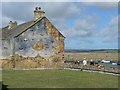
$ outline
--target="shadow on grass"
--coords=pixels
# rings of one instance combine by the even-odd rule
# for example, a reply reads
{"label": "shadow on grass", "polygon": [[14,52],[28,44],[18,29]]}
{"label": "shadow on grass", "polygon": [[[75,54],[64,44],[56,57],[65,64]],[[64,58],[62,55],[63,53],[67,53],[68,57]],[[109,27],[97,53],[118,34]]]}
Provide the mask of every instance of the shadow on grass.
{"label": "shadow on grass", "polygon": [[8,85],[3,84],[3,81],[2,83],[1,86],[2,84],[2,89],[0,90],[10,90],[6,87],[8,87]]}

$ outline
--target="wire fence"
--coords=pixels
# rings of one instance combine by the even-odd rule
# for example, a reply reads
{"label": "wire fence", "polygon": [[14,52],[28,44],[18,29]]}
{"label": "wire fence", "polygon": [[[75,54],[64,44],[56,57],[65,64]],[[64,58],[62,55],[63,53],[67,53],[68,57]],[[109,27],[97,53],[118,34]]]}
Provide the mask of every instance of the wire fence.
{"label": "wire fence", "polygon": [[74,61],[67,61],[69,62],[64,62],[64,65],[63,63],[62,68],[67,68],[76,69],[80,69],[81,71],[84,70],[97,71],[107,72],[111,73],[120,74],[120,71],[119,66],[115,65],[117,66],[109,66],[111,65],[107,66],[101,64],[97,64],[91,65],[88,63],[87,65],[83,65],[82,62],[77,63]]}

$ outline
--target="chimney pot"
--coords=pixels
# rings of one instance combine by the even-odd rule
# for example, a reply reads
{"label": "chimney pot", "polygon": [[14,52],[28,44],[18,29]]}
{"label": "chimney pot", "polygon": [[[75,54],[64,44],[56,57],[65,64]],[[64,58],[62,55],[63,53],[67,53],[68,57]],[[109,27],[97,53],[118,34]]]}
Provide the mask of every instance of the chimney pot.
{"label": "chimney pot", "polygon": [[41,10],[41,7],[39,7],[39,10]]}
{"label": "chimney pot", "polygon": [[15,21],[16,22],[10,21],[8,27],[8,29],[12,29],[16,27],[17,26],[17,22]]}
{"label": "chimney pot", "polygon": [[45,12],[41,10],[41,7],[36,7],[34,11],[34,21],[45,16]]}

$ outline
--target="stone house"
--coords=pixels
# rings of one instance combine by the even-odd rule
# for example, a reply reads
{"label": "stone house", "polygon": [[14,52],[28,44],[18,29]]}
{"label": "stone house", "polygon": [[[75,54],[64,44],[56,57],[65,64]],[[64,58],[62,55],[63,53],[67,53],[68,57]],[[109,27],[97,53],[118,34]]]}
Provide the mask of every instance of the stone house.
{"label": "stone house", "polygon": [[40,60],[42,59],[44,63],[46,63],[48,64],[45,66],[45,64],[43,66],[45,67],[47,67],[49,63],[50,62],[55,63],[53,64],[59,65],[61,64],[64,58],[64,40],[65,38],[57,29],[45,16],[45,12],[39,7],[36,7],[34,11],[34,19],[32,20],[19,25],[17,25],[17,22],[10,21],[8,26],[5,27],[0,30],[0,32],[2,35],[1,39],[0,39],[2,42],[1,46],[2,50],[2,55],[0,58],[5,60],[6,59],[10,59],[13,66],[14,67],[25,67],[18,64],[23,61],[25,62],[25,60],[32,61],[31,63],[35,61],[37,61],[37,63],[41,62],[40,65],[34,66],[37,67],[41,67],[42,63]]}

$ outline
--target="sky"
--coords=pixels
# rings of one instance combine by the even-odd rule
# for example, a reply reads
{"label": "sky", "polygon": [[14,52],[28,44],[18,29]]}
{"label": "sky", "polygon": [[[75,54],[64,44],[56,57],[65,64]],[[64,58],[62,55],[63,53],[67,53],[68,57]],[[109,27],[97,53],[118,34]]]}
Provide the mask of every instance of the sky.
{"label": "sky", "polygon": [[116,2],[2,2],[0,4],[2,7],[1,11],[2,13],[0,16],[1,18],[2,16],[2,25],[0,25],[0,27],[4,27],[8,25],[9,21],[17,21],[18,25],[19,24],[32,20],[33,20],[34,16],[34,9],[36,6],[40,6],[45,12],[45,15],[55,26],[66,38],[65,39],[65,49],[117,49],[118,47],[118,3]]}

